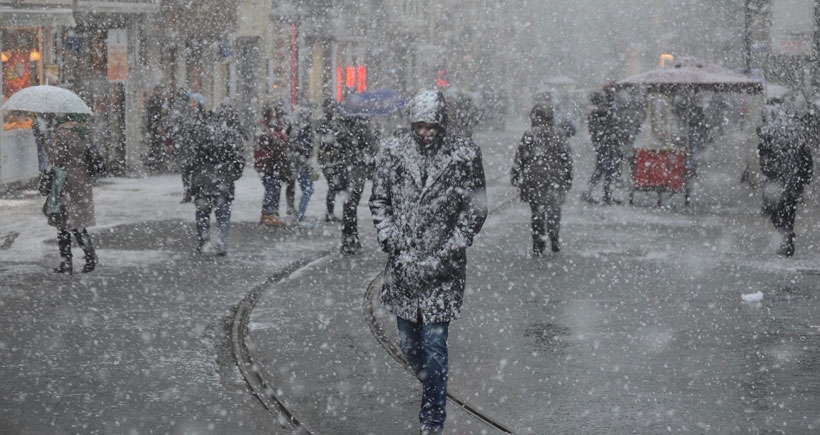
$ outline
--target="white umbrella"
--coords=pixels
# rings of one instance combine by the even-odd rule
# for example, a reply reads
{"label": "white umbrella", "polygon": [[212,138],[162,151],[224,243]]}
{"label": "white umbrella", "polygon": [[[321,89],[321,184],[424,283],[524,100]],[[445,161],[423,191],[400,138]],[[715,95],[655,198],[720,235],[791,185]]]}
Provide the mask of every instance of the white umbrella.
{"label": "white umbrella", "polygon": [[36,86],[28,87],[18,91],[12,95],[2,107],[2,110],[9,110],[42,113],[67,113],[92,114],[91,110],[79,96],[69,90],[49,85]]}

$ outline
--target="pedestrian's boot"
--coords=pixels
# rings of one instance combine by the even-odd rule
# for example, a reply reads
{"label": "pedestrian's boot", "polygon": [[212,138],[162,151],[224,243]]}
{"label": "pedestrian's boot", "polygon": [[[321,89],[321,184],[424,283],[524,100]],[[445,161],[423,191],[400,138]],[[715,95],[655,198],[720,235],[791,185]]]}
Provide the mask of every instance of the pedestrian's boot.
{"label": "pedestrian's boot", "polygon": [[262,213],[260,220],[260,224],[267,226],[274,227],[280,227],[285,226],[285,222],[279,219],[275,213],[270,214]]}
{"label": "pedestrian's boot", "polygon": [[73,274],[71,243],[71,237],[70,232],[64,231],[58,234],[58,245],[60,253],[60,262],[58,267],[54,268],[52,272],[64,274],[63,273]]}
{"label": "pedestrian's boot", "polygon": [[551,251],[555,253],[559,252],[561,247],[560,244],[560,240],[557,232],[553,231],[549,231],[549,237],[551,244]]}
{"label": "pedestrian's boot", "polygon": [[538,257],[542,256],[545,249],[546,245],[545,241],[539,236],[537,236],[533,238],[533,255],[534,257]]}
{"label": "pedestrian's boot", "polygon": [[357,255],[361,253],[363,249],[361,244],[357,235],[351,235],[343,237],[341,249],[341,253],[344,255]]}
{"label": "pedestrian's boot", "polygon": [[77,239],[78,243],[83,250],[85,255],[84,257],[85,263],[81,271],[83,273],[88,273],[94,271],[98,261],[98,258],[87,230],[83,229],[82,232],[77,234]]}
{"label": "pedestrian's boot", "polygon": [[789,232],[784,235],[783,243],[782,241],[780,248],[776,251],[778,255],[789,257],[793,256],[794,252],[794,239],[795,235],[794,232]]}
{"label": "pedestrian's boot", "polygon": [[590,191],[586,191],[581,194],[581,199],[586,202],[592,204],[598,204],[598,201],[594,199]]}

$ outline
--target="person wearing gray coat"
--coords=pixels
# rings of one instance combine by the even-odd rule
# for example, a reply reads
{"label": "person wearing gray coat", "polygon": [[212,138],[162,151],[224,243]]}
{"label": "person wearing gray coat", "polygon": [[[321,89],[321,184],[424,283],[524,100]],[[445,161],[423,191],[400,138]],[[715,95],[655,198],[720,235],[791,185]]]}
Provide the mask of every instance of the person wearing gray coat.
{"label": "person wearing gray coat", "polygon": [[533,256],[541,256],[546,246],[545,231],[550,239],[552,252],[560,251],[559,233],[561,214],[561,207],[565,199],[566,192],[570,189],[573,175],[573,164],[567,135],[554,126],[553,111],[549,106],[537,104],[533,107],[530,117],[533,127],[524,133],[516,153],[511,175],[512,185],[519,187],[522,200],[529,203],[532,211],[531,230],[533,241]]}
{"label": "person wearing gray coat", "polygon": [[380,246],[388,255],[380,301],[396,316],[402,351],[423,385],[421,408],[419,415],[422,434],[442,433],[444,427],[448,368],[447,341],[449,322],[460,317],[466,277],[466,251],[482,227],[487,215],[486,185],[480,148],[468,139],[447,135],[446,106],[442,92],[434,90],[422,90],[409,103],[411,128],[383,141],[375,167],[370,205]]}

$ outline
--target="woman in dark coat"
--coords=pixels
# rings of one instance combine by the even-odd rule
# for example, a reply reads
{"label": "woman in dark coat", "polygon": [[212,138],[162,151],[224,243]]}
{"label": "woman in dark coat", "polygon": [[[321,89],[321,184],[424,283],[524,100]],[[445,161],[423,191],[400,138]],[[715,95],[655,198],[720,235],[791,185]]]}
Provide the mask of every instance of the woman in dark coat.
{"label": "woman in dark coat", "polygon": [[570,189],[573,175],[573,167],[570,147],[566,135],[553,126],[553,110],[547,105],[535,105],[530,113],[532,128],[524,134],[516,153],[511,176],[512,185],[519,187],[522,200],[530,204],[532,212],[531,224],[533,243],[533,255],[538,256],[542,255],[546,245],[545,231],[550,239],[552,252],[560,251],[559,233],[561,214],[561,206],[565,199],[566,192]]}
{"label": "woman in dark coat", "polygon": [[52,141],[46,144],[46,152],[52,165],[65,171],[66,176],[61,191],[53,193],[64,207],[64,212],[49,217],[49,224],[58,228],[58,243],[60,255],[60,262],[54,273],[73,273],[71,245],[71,234],[85,253],[85,264],[81,272],[85,273],[93,271],[97,265],[98,259],[86,227],[95,226],[95,218],[92,185],[88,170],[86,156],[90,145],[91,131],[87,124],[88,115],[63,115],[57,118]]}

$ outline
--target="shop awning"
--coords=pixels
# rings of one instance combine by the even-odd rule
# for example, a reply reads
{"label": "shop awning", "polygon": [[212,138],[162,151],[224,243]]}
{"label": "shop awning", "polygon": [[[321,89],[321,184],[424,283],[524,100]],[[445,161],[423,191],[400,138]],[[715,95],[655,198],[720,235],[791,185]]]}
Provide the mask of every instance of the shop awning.
{"label": "shop awning", "polygon": [[66,8],[25,8],[8,8],[0,7],[0,27],[18,27],[41,26],[63,26],[72,27],[76,25],[73,15],[72,9]]}

